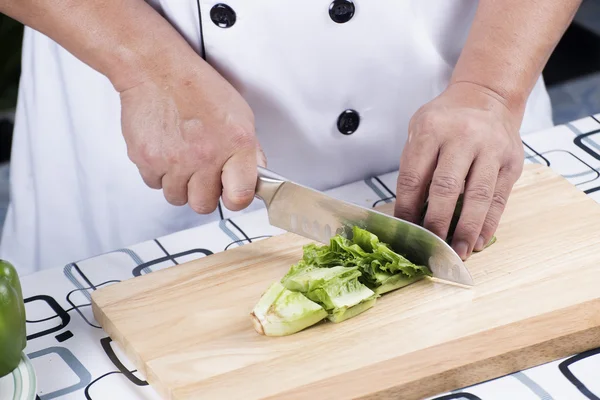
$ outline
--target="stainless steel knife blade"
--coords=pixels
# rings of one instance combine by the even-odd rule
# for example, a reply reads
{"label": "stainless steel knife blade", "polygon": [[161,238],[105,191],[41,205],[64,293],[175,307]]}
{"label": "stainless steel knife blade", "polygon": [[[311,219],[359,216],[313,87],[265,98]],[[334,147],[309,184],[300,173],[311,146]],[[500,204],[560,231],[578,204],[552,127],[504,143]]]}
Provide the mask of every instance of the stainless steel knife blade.
{"label": "stainless steel knife blade", "polygon": [[256,189],[256,197],[263,201],[267,209],[269,222],[274,226],[316,241],[327,244],[332,236],[340,234],[352,240],[352,229],[354,225],[367,230],[378,236],[381,241],[389,244],[392,249],[417,264],[429,266],[435,278],[470,286],[474,284],[472,277],[460,257],[444,240],[419,225],[393,217],[377,211],[336,199],[321,192],[293,182],[267,169],[259,167]]}

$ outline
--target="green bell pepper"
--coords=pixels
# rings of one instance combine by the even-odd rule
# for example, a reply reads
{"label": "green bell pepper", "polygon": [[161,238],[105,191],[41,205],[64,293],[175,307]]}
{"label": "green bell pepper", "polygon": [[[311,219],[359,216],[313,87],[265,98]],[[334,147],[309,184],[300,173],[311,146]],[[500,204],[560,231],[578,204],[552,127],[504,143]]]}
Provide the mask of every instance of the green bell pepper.
{"label": "green bell pepper", "polygon": [[25,309],[19,277],[13,265],[6,261],[0,259],[0,377],[7,375],[13,371],[19,364],[22,352],[26,346],[26,325]]}

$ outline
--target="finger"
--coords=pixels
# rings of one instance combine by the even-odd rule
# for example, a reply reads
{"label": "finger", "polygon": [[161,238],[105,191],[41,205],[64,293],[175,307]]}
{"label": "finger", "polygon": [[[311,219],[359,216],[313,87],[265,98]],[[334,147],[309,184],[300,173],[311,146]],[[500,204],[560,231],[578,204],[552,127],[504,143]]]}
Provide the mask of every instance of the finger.
{"label": "finger", "polygon": [[432,135],[426,134],[415,135],[409,138],[404,148],[401,156],[396,191],[396,199],[394,213],[396,217],[415,223],[420,223],[421,208],[425,200],[428,185],[431,180],[435,167],[439,147],[435,142]]}
{"label": "finger", "polygon": [[260,145],[258,145],[257,148],[256,152],[257,154],[257,165],[258,165],[264,168],[267,168],[267,159]]}
{"label": "finger", "polygon": [[464,181],[468,173],[472,163],[473,157],[458,148],[446,148],[442,147],[438,163],[434,172],[429,190],[429,202],[427,212],[425,216],[424,227],[445,240],[447,236],[448,231]]}
{"label": "finger", "polygon": [[216,165],[207,165],[202,169],[197,171],[192,174],[187,185],[187,192],[188,204],[197,214],[211,214],[217,207],[222,188],[221,185],[221,168],[216,167]]}
{"label": "finger", "polygon": [[453,234],[452,246],[460,257],[464,260],[469,257],[475,246],[481,232],[483,224],[490,209],[500,167],[499,163],[491,162],[480,155],[474,161],[466,180],[461,214]]}
{"label": "finger", "polygon": [[171,204],[177,206],[182,206],[187,203],[188,195],[188,183],[191,176],[190,172],[178,171],[174,171],[166,174],[162,177],[162,182],[163,194],[166,200]]}
{"label": "finger", "polygon": [[224,206],[232,211],[238,211],[247,207],[253,200],[255,192],[257,177],[257,167],[258,161],[256,149],[254,148],[237,152],[225,162],[222,172],[222,177],[223,193],[222,197]]}
{"label": "finger", "polygon": [[490,207],[485,219],[478,239],[474,248],[475,251],[480,251],[492,240],[500,221],[508,200],[511,190],[519,175],[509,172],[505,169],[500,168],[497,181]]}
{"label": "finger", "polygon": [[162,188],[162,175],[158,174],[147,168],[138,168],[140,174],[145,184],[149,187],[153,189],[157,189],[158,190]]}

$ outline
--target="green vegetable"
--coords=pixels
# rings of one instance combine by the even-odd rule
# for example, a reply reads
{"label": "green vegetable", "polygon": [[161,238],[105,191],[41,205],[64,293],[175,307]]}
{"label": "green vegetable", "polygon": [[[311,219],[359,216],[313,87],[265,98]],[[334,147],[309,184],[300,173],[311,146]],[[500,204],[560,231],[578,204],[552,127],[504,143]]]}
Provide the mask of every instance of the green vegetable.
{"label": "green vegetable", "polygon": [[273,283],[261,297],[251,315],[255,330],[261,334],[269,336],[283,336],[298,332],[326,318],[331,322],[339,323],[366,311],[375,306],[378,296],[405,286],[432,274],[428,267],[416,265],[397,253],[371,233],[358,227],[353,227],[351,239],[337,235],[331,238],[328,245],[311,244],[304,246],[302,258],[290,268],[280,281]]}
{"label": "green vegetable", "polygon": [[282,283],[288,290],[296,290],[302,293],[311,300],[321,305],[328,313],[328,319],[336,322],[340,322],[368,309],[375,304],[376,293],[357,280],[362,275],[357,267],[347,267],[339,266],[328,268],[316,267],[305,262],[301,262],[291,268],[289,272],[282,279]]}
{"label": "green vegetable", "polygon": [[288,290],[280,282],[274,282],[262,296],[254,308],[251,315],[253,324],[256,331],[267,336],[283,336],[293,334],[313,325],[327,317],[328,313],[318,304],[308,299],[301,293]]}
{"label": "green vegetable", "polygon": [[328,316],[328,320],[335,323],[339,323],[351,318],[371,308],[375,305],[376,300],[376,296],[371,296],[369,299],[349,308],[341,308],[336,310]]}
{"label": "green vegetable", "polygon": [[401,255],[396,253],[386,243],[381,243],[375,235],[363,229],[357,227],[353,227],[353,241],[366,251],[367,255],[363,257],[359,264],[363,271],[366,283],[376,289],[380,288],[382,285],[391,283],[400,284],[400,282],[411,283],[427,275],[431,276],[431,271],[425,266],[416,265]]}
{"label": "green vegetable", "polygon": [[[302,258],[290,268],[280,281],[273,284],[263,295],[252,313],[252,318],[255,328],[259,333],[271,336],[279,336],[288,335],[304,329],[326,318],[331,322],[338,323],[349,319],[374,307],[378,297],[384,294],[409,285],[432,274],[427,266],[417,265],[392,250],[388,244],[381,242],[377,236],[354,225],[352,229],[352,237],[348,238],[338,235],[331,238],[328,245],[318,245],[314,243],[304,246]],[[451,242],[462,208],[463,194],[458,199],[446,242]],[[421,214],[421,226],[423,224],[428,204],[426,201]],[[497,240],[493,237],[486,248]]]}
{"label": "green vegetable", "polygon": [[386,275],[382,273],[378,276],[382,277],[380,283],[375,289],[375,293],[380,295],[409,285],[423,278],[424,278],[425,274],[416,275],[412,277],[407,277],[401,273],[395,274],[389,274],[386,279],[382,278]]}
{"label": "green vegetable", "polygon": [[356,269],[348,268],[341,266],[326,268],[322,268],[312,265],[307,264],[303,259],[299,263],[291,267],[287,274],[281,279],[281,282],[287,289],[304,293],[306,293],[320,287],[326,282],[336,277],[341,278],[348,275],[351,275]]}
{"label": "green vegetable", "polygon": [[18,365],[20,361],[22,351],[25,349],[26,343],[25,309],[19,277],[14,267],[6,261],[0,260],[0,377],[4,376],[12,372]]}
{"label": "green vegetable", "polygon": [[[387,244],[380,242],[376,235],[358,227],[354,226],[352,240],[337,235],[331,238],[329,245],[322,245],[310,244],[305,246],[303,258],[300,264],[316,268],[330,268],[335,266],[358,267],[361,273],[359,281],[375,291],[381,293],[402,287],[432,273],[427,267],[414,264],[401,255],[393,251]],[[386,288],[380,288],[385,284]]]}

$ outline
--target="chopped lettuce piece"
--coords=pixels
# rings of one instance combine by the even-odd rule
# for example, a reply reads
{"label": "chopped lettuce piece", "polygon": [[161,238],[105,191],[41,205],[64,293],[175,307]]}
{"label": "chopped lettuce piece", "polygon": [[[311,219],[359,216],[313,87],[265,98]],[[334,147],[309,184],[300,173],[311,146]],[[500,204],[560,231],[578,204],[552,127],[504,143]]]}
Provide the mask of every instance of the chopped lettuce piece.
{"label": "chopped lettuce piece", "polygon": [[354,226],[353,229],[353,241],[366,252],[371,253],[377,249],[380,244],[378,237],[372,233],[364,229]]}
{"label": "chopped lettuce piece", "polygon": [[320,245],[313,243],[304,246],[302,259],[292,266],[279,282],[274,283],[263,295],[252,313],[253,322],[257,332],[270,336],[279,336],[293,334],[326,318],[331,322],[338,323],[351,318],[373,307],[378,297],[383,294],[411,284],[432,274],[428,267],[412,263],[402,255],[393,251],[389,245],[380,241],[378,237],[364,229],[354,226],[352,240],[340,235],[332,237],[328,245]]}
{"label": "chopped lettuce piece", "polygon": [[321,306],[307,298],[302,293],[288,290],[279,282],[274,282],[261,297],[251,313],[252,320],[255,330],[259,333],[268,336],[283,336],[296,333],[325,319],[328,315],[327,311]]}
{"label": "chopped lettuce piece", "polygon": [[401,255],[393,251],[388,244],[380,242],[377,236],[364,229],[354,226],[352,240],[337,235],[331,238],[329,245],[317,245],[312,243],[305,246],[302,260],[292,268],[291,274],[295,273],[295,269],[320,268],[358,267],[361,274],[358,280],[370,288],[375,289],[384,283],[383,281],[389,279],[391,275],[399,274],[396,280],[419,278],[432,275],[430,270],[425,266],[416,265]]}
{"label": "chopped lettuce piece", "polygon": [[336,310],[328,316],[328,320],[335,323],[339,323],[351,318],[373,307],[376,301],[376,297],[372,298],[349,308],[341,308]]}
{"label": "chopped lettuce piece", "polygon": [[310,291],[305,294],[308,298],[322,305],[328,311],[334,311],[338,309],[347,308],[354,306],[375,296],[374,292],[366,286],[358,281],[359,271],[355,270],[356,274],[335,277]]}
{"label": "chopped lettuce piece", "polygon": [[389,275],[387,279],[382,280],[380,284],[375,288],[375,293],[379,295],[401,288],[409,285],[419,280],[423,279],[426,275],[422,274],[411,277],[407,277],[401,273],[397,273],[395,274]]}
{"label": "chopped lettuce piece", "polygon": [[349,267],[356,266],[358,261],[368,254],[359,246],[350,242],[347,238],[337,235],[330,239],[330,245],[317,245],[313,243],[304,246],[303,262],[319,267],[325,267],[342,266]]}
{"label": "chopped lettuce piece", "polygon": [[336,278],[341,278],[347,275],[355,274],[357,268],[347,268],[340,266],[328,268],[321,268],[310,265],[302,261],[301,260],[298,264],[294,265],[282,279],[281,282],[287,289],[304,293],[309,292],[321,286],[326,282]]}
{"label": "chopped lettuce piece", "polygon": [[[395,252],[386,244],[379,242],[376,236],[372,235],[374,238],[369,238],[368,242],[364,243],[364,246],[373,249],[360,262],[361,269],[365,275],[365,282],[376,286],[380,284],[382,279],[377,276],[384,272],[391,274],[399,273],[408,278],[427,275],[431,275],[430,271],[427,267],[414,264],[401,255]],[[354,235],[357,235],[360,241],[363,230],[354,226]]]}
{"label": "chopped lettuce piece", "polygon": [[[320,268],[309,265],[304,262],[300,262],[291,268],[289,272],[282,279],[281,283],[289,290],[296,290],[302,292],[306,297],[322,306],[330,315],[339,315],[334,319],[338,319],[348,310],[364,302],[370,302],[374,305],[374,300],[377,296],[375,292],[360,282],[359,278],[362,274],[357,267],[347,267],[339,266],[327,268]],[[359,310],[357,307],[353,312],[355,316]],[[362,311],[371,308],[362,306]]]}

